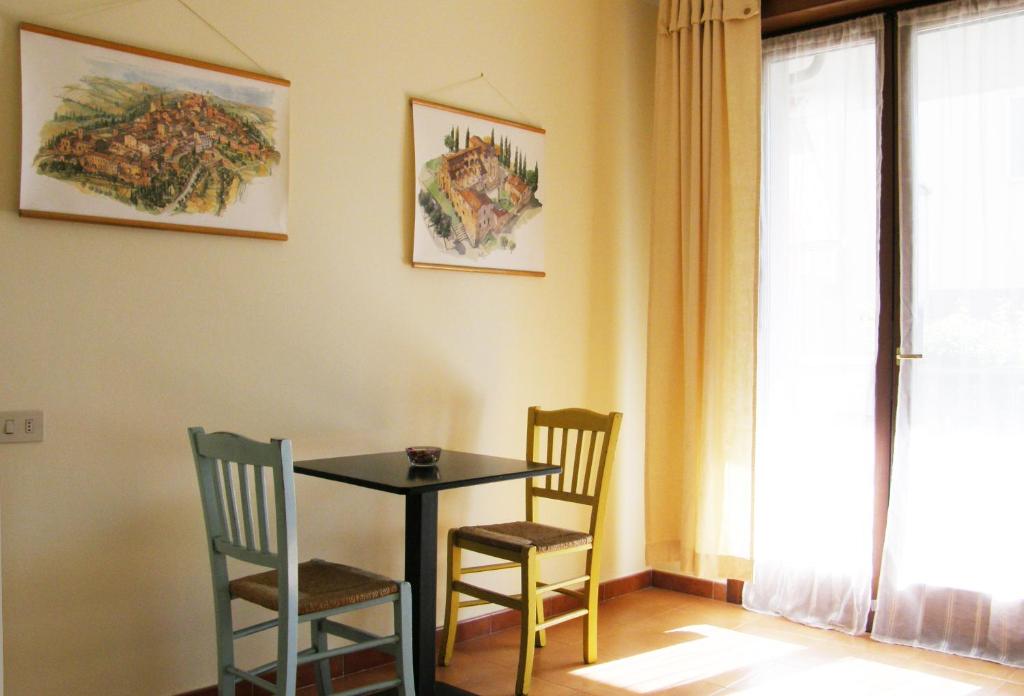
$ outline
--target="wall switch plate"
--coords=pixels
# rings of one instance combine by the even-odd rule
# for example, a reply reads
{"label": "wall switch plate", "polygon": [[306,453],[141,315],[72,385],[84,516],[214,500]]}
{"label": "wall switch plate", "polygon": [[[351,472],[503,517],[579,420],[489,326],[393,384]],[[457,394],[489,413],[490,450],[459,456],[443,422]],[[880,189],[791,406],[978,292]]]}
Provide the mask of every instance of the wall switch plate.
{"label": "wall switch plate", "polygon": [[0,444],[27,442],[39,442],[43,440],[44,427],[43,412],[39,410],[30,410],[26,411],[12,411],[0,412]]}

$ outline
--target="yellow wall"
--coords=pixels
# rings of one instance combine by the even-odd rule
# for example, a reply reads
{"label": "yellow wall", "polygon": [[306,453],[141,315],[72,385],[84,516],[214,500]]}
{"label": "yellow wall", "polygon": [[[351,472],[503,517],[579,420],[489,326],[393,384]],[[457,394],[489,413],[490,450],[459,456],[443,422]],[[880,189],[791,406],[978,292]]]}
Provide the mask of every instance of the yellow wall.
{"label": "yellow wall", "polygon": [[[28,21],[248,69],[256,67],[174,0],[150,0],[91,14],[82,11],[111,2],[1,0],[0,22],[0,408],[43,408],[46,416],[46,442],[0,448],[4,670],[7,694],[171,694],[214,682],[212,607],[200,511],[185,431],[188,425],[293,439],[297,458],[385,450],[419,442],[507,456],[522,456],[526,407],[578,405],[625,412],[603,575],[608,579],[643,569],[642,454],[650,133],[655,5],[645,0],[563,0],[404,2],[191,0],[194,7],[270,72],[292,80],[290,241],[282,243],[18,219],[18,21]],[[416,270],[409,265],[414,200],[409,97],[421,96],[546,127],[546,279]],[[298,481],[300,555],[341,559],[400,577],[403,501],[395,496],[313,480]],[[490,522],[521,516],[521,482],[440,494],[440,526]],[[483,71],[515,107],[481,81],[462,83]],[[257,660],[265,644],[241,652]]]}

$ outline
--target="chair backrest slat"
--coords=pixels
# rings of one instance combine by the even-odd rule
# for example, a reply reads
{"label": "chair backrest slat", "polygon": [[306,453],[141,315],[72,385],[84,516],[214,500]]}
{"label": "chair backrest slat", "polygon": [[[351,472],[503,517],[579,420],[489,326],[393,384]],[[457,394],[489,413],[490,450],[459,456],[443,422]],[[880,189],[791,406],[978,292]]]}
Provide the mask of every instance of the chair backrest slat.
{"label": "chair backrest slat", "polygon": [[269,534],[268,505],[264,473],[264,467],[256,467],[255,483],[259,536],[259,551],[266,553],[269,549]]}
{"label": "chair backrest slat", "polygon": [[593,464],[596,445],[600,435],[596,432],[591,432],[587,460],[586,471],[586,475],[584,479],[582,490],[584,494],[589,494],[590,492],[591,471],[593,470]]}
{"label": "chair backrest slat", "polygon": [[[561,473],[546,476],[544,486],[536,479],[526,479],[527,520],[535,520],[537,498],[546,498],[580,504],[591,507],[591,533],[598,528],[603,517],[604,503],[608,488],[606,484],[610,474],[621,417],[621,413],[613,412],[606,415],[583,409],[567,409],[547,412],[534,407],[528,410],[527,459],[531,462],[537,462],[534,446],[536,429],[544,431],[547,439],[545,464],[554,464],[554,442],[557,432],[561,432],[560,459],[558,463],[562,468]],[[574,458],[568,458],[569,431],[575,432]],[[584,437],[589,439],[585,464],[583,458]],[[552,477],[558,477],[557,485],[552,485]]]}
{"label": "chair backrest slat", "polygon": [[[222,476],[215,465],[211,470],[212,476],[209,477],[212,479],[213,497],[217,503],[214,507],[219,525],[219,529],[228,529],[228,523],[225,514],[225,507],[224,503],[225,495]],[[202,477],[200,477],[200,482],[202,485]]]}
{"label": "chair backrest slat", "polygon": [[[547,454],[545,463],[553,463],[553,454],[554,434],[553,430],[549,429],[546,431],[547,449]],[[551,490],[553,477],[551,474],[544,478],[546,479],[545,487]]]}
{"label": "chair backrest slat", "polygon": [[234,479],[231,472],[230,461],[222,458],[221,463],[221,472],[223,480],[227,506],[226,510],[228,515],[229,523],[229,538],[232,543],[238,545],[240,538],[236,496]]}
{"label": "chair backrest slat", "polygon": [[584,431],[581,429],[576,429],[576,444],[573,465],[573,471],[571,489],[572,492],[577,492],[581,463],[580,459],[581,455],[582,445],[584,438]]}
{"label": "chair backrest slat", "polygon": [[[255,550],[255,541],[252,516],[252,508],[248,475],[249,466],[241,462],[237,462],[237,469],[239,484],[239,489],[242,506],[243,525],[244,529],[246,549]],[[253,468],[255,473],[255,465]]]}
{"label": "chair backrest slat", "polygon": [[562,468],[562,472],[559,476],[559,490],[565,492],[565,487],[567,480],[566,472],[568,435],[568,430],[565,428],[561,428],[561,444],[560,465]]}

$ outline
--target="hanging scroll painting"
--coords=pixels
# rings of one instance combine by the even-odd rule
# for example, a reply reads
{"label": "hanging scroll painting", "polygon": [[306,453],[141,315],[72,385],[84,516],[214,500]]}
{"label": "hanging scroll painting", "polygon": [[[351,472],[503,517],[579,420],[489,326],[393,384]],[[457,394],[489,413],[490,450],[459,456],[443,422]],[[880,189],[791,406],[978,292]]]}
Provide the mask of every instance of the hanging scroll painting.
{"label": "hanging scroll painting", "polygon": [[420,267],[544,276],[543,203],[545,196],[541,183],[544,171],[544,129],[428,102],[412,99],[416,198],[414,226],[413,266]]}
{"label": "hanging scroll painting", "polygon": [[282,79],[233,69],[23,23],[21,30],[22,126],[20,213],[24,216],[283,240],[287,239],[289,82]]}

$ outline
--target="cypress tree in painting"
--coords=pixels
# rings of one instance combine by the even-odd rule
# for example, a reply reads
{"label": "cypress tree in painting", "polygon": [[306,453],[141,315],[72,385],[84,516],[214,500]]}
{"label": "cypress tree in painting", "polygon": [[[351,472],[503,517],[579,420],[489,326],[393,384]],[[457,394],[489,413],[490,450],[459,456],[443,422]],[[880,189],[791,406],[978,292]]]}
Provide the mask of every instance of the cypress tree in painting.
{"label": "cypress tree in painting", "polygon": [[526,183],[530,186],[531,190],[535,193],[538,187],[539,181],[539,165],[535,163],[534,167],[531,171],[527,172],[526,179]]}

